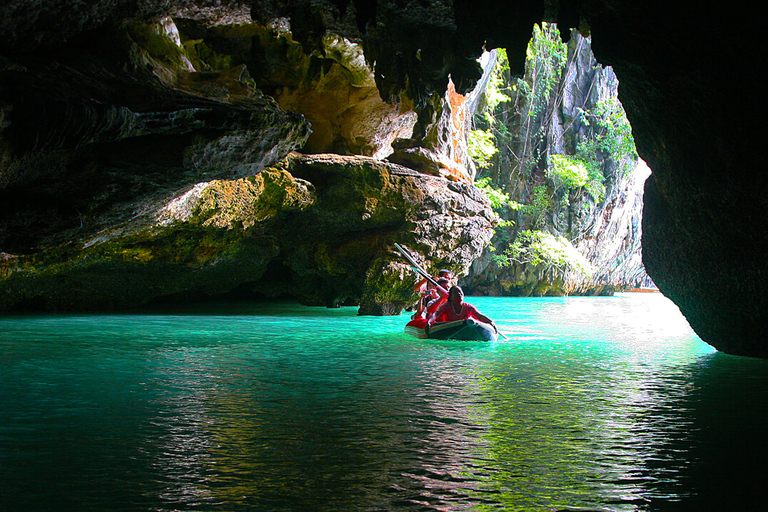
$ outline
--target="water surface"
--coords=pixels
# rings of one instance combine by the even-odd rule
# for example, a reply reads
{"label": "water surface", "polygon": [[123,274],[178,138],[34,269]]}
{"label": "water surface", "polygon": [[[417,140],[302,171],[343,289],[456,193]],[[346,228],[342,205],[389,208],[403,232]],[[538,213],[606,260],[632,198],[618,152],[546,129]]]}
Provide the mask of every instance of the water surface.
{"label": "water surface", "polygon": [[65,510],[262,510],[267,511],[488,510],[760,510],[767,497],[768,444],[763,433],[768,411],[768,361],[728,356],[714,351],[693,333],[674,305],[659,294],[622,294],[596,298],[467,298],[495,320],[506,338],[496,343],[415,340],[402,332],[407,317],[357,317],[354,307],[332,310],[284,304],[218,304],[150,314],[17,316],[0,319],[0,511]]}

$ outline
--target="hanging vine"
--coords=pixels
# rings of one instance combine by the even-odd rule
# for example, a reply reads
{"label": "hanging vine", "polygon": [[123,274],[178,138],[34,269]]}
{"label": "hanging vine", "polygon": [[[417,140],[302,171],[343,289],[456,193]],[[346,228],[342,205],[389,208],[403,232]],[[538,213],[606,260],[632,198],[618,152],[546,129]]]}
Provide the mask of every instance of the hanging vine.
{"label": "hanging vine", "polygon": [[[497,63],[484,94],[484,106],[474,117],[474,129],[470,134],[470,151],[478,167],[478,175],[487,194],[508,199],[496,205],[496,211],[501,217],[510,221],[501,225],[494,240],[495,259],[500,265],[509,264],[510,250],[524,231],[530,237],[542,230],[552,230],[554,222],[570,231],[572,210],[584,210],[584,203],[598,204],[606,195],[606,162],[611,160],[624,166],[624,173],[628,172],[637,158],[630,127],[619,101],[614,97],[591,104],[593,81],[585,95],[585,104],[563,123],[556,118],[562,107],[564,90],[568,85],[563,77],[589,44],[581,40],[570,49],[562,40],[558,28],[552,24],[535,25],[527,51],[524,77],[516,78],[510,75],[506,52],[502,49],[495,50]],[[563,136],[571,140],[570,144],[563,144]],[[574,124],[581,126],[577,134]],[[511,258],[520,264],[521,258]]]}

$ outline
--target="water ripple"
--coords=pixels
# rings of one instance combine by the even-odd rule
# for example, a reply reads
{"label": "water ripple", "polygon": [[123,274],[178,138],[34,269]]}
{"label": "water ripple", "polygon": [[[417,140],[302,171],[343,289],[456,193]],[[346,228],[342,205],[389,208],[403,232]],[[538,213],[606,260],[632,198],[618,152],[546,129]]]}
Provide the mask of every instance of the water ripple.
{"label": "water ripple", "polygon": [[[415,340],[402,333],[403,318],[357,317],[354,310],[240,305],[232,312],[212,311],[191,314],[22,317],[0,319],[3,370],[0,374],[0,497],[11,510],[348,510],[533,510],[698,510],[717,505],[753,505],[767,472],[746,469],[768,459],[768,446],[761,441],[768,397],[767,363],[718,355],[696,338],[678,314],[660,299],[621,297],[591,299],[476,299],[481,310],[494,317],[508,339],[496,344]],[[749,383],[749,397],[742,393],[739,381]],[[751,439],[748,449],[735,440]]]}

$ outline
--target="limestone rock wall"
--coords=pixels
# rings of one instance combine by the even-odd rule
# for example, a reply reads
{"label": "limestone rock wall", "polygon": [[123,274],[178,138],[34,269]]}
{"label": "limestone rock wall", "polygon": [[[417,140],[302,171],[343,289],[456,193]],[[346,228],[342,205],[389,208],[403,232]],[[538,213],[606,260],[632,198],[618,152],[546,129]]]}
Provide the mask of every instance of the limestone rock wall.
{"label": "limestone rock wall", "polygon": [[[3,59],[0,74],[3,82],[0,133],[0,201],[5,206],[0,212],[0,245],[5,253],[29,253],[46,246],[83,240],[94,234],[137,217],[150,215],[157,207],[198,182],[250,176],[275,163],[308,139],[309,126],[302,116],[284,110],[258,90],[243,69],[238,74],[202,73],[191,68],[180,47],[157,25],[139,24],[92,33],[56,52],[33,57],[18,55],[17,60]],[[219,94],[203,94],[210,89]]]}
{"label": "limestone rock wall", "polygon": [[[768,141],[763,119],[766,108],[764,68],[753,63],[764,61],[767,53],[760,30],[738,30],[733,27],[746,27],[743,6],[719,2],[702,5],[689,2],[640,6],[631,2],[618,1],[611,10],[598,10],[591,15],[594,51],[600,61],[612,65],[621,80],[621,98],[634,129],[638,150],[654,172],[646,182],[643,224],[643,258],[649,274],[665,295],[675,302],[700,337],[720,350],[733,354],[768,357],[764,326],[768,324],[768,300],[763,292],[766,284],[765,255],[768,248],[768,236],[759,228],[768,222],[768,203],[765,192],[768,179],[762,150]],[[622,26],[621,34],[609,27]]]}
{"label": "limestone rock wall", "polygon": [[413,300],[413,273],[393,249],[395,241],[431,258],[421,262],[433,272],[445,267],[461,274],[492,237],[493,216],[484,196],[472,186],[424,175],[400,166],[363,157],[293,154],[281,165],[240,180],[217,180],[197,185],[156,211],[151,223],[136,219],[78,245],[59,246],[27,256],[5,256],[0,263],[0,311],[29,310],[69,311],[130,308],[156,301],[184,301],[218,297],[293,297],[308,305],[360,305],[360,314],[397,314]]}
{"label": "limestone rock wall", "polygon": [[[582,195],[581,200],[570,213],[572,218],[569,224],[564,225],[555,218],[555,225],[561,233],[569,232],[575,246],[595,268],[595,273],[589,277],[571,268],[566,272],[565,279],[569,292],[578,294],[607,293],[617,290],[637,287],[648,280],[642,260],[642,234],[641,223],[643,208],[644,184],[651,172],[647,165],[633,156],[623,156],[618,162],[609,157],[602,160],[602,173],[605,179],[605,197],[597,202],[587,194]],[[552,136],[554,152],[565,154],[568,149],[562,146],[569,123],[574,125],[576,141],[594,136],[594,128],[579,120],[579,109],[588,110],[603,102],[617,99],[620,84],[612,68],[603,66],[597,62],[591,48],[591,40],[573,30],[569,42],[569,61],[562,79],[562,102],[558,115],[553,116]]]}
{"label": "limestone rock wall", "polygon": [[[590,41],[574,31],[569,42],[566,62],[549,98],[540,110],[531,108],[532,96],[540,85],[535,83],[537,73],[541,73],[540,64],[530,61],[524,78],[534,92],[524,95],[519,93],[505,109],[517,113],[506,119],[505,130],[513,135],[506,148],[507,139],[497,142],[502,148],[487,173],[504,185],[512,200],[525,206],[509,214],[514,226],[500,229],[492,251],[488,250],[473,264],[472,273],[461,281],[472,293],[498,295],[601,295],[636,286],[647,278],[641,256],[641,219],[643,203],[643,185],[651,170],[633,155],[627,154],[618,159],[604,150],[591,150],[602,179],[603,196],[597,197],[586,188],[567,191],[552,180],[546,168],[550,155],[573,155],[581,143],[605,136],[605,129],[599,126],[591,112],[607,102],[615,101],[619,84],[613,71],[598,64],[590,48]],[[500,267],[498,255],[509,249],[510,243],[529,230],[541,231],[569,241],[571,248],[564,246],[582,264],[576,265],[514,259],[506,253],[508,263]]]}
{"label": "limestone rock wall", "polygon": [[[8,208],[0,212],[1,290],[0,310],[91,310],[125,308],[157,301],[183,301],[231,295],[246,297],[294,297],[306,304],[357,304],[361,314],[397,314],[413,299],[411,271],[392,250],[394,240],[431,255],[425,266],[441,265],[461,274],[489,240],[493,218],[484,195],[468,183],[421,174],[393,163],[338,153],[388,155],[394,139],[410,137],[417,116],[404,102],[394,105],[383,102],[358,45],[328,33],[309,44],[296,42],[281,19],[262,25],[243,18],[242,11],[231,5],[213,9],[180,8],[178,20],[134,21],[84,34],[57,53],[3,60],[2,181],[0,196]],[[332,150],[335,154],[308,156],[288,153],[295,149],[310,151]]]}

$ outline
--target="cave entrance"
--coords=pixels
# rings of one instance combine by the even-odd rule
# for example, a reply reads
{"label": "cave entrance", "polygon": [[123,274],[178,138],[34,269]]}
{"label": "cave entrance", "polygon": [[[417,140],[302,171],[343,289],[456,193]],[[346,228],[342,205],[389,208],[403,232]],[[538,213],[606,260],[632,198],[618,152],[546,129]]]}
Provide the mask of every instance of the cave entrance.
{"label": "cave entrance", "polygon": [[656,289],[643,266],[641,252],[641,221],[644,183],[651,170],[637,155],[632,130],[618,96],[618,80],[612,69],[598,64],[591,50],[591,40],[574,29],[568,42],[564,42],[556,25],[544,23],[535,26],[528,48],[524,76],[512,76],[505,49],[486,51],[480,60],[485,74],[469,97],[472,124],[468,132],[469,152],[477,168],[476,184],[487,191],[502,221],[498,227],[483,271],[467,278],[464,284],[474,292],[501,295],[606,295],[625,289]]}

